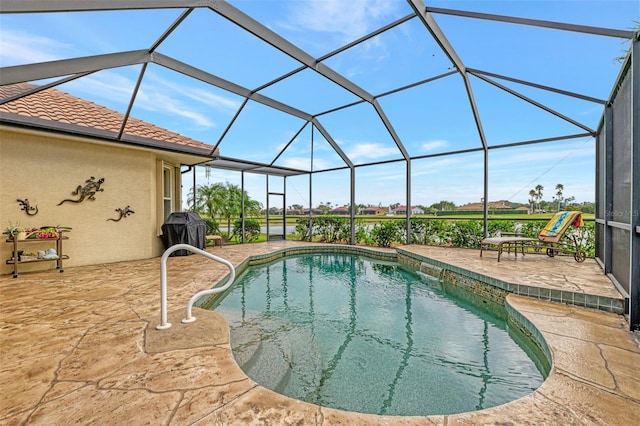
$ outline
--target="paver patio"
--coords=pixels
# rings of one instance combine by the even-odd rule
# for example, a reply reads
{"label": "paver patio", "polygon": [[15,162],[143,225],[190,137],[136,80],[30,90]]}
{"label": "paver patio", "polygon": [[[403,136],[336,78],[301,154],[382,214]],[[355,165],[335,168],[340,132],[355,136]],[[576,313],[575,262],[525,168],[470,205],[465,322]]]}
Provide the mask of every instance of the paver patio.
{"label": "paver patio", "polygon": [[[623,316],[601,311],[513,295],[508,296],[506,301],[539,329],[554,356],[551,374],[538,390],[523,398],[503,405],[476,412],[430,417],[393,417],[345,412],[293,400],[257,385],[240,370],[231,354],[227,322],[217,313],[194,308],[195,324],[181,324],[186,304],[192,293],[212,286],[228,272],[225,266],[194,256],[168,258],[168,298],[170,330],[155,330],[159,320],[159,258],[139,261],[66,268],[64,273],[52,271],[0,277],[0,424],[136,424],[327,424],[580,424],[632,425],[640,423],[640,349]],[[494,252],[479,257],[479,251],[417,246],[402,246],[406,250],[509,282],[565,289],[610,297],[621,297],[592,258],[579,265],[571,258],[548,258],[544,256],[508,257],[497,263]],[[237,265],[251,255],[308,244],[284,241],[267,243],[217,247],[206,249]],[[417,392],[433,391],[427,385]]]}

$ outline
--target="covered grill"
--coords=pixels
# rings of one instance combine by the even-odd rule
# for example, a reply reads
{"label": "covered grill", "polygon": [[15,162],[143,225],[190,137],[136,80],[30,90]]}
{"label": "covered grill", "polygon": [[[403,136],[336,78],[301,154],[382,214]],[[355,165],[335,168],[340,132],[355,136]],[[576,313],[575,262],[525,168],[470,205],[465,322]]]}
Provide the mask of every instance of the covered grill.
{"label": "covered grill", "polygon": [[[166,249],[177,244],[188,244],[200,249],[204,249],[206,245],[206,224],[197,213],[191,212],[175,212],[170,214],[162,226],[162,240]],[[185,256],[193,253],[186,250],[177,250],[169,256]]]}

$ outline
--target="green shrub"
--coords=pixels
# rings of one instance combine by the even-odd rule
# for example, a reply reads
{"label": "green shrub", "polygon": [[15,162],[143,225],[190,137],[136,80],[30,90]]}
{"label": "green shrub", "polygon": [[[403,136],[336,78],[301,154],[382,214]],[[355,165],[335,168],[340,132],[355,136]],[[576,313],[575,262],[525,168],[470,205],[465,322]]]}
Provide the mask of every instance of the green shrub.
{"label": "green shrub", "polygon": [[584,251],[587,257],[595,257],[595,222],[585,222],[583,227],[579,228],[569,227],[567,230],[565,235],[571,238],[575,236],[577,243],[579,251]]}
{"label": "green shrub", "polygon": [[371,237],[375,244],[381,247],[390,247],[392,243],[398,241],[400,237],[398,229],[398,224],[394,221],[385,221],[381,223],[375,224],[371,232]]}
{"label": "green shrub", "polygon": [[202,220],[204,220],[206,227],[206,235],[219,235],[220,233],[219,225],[217,221],[215,219],[211,218],[206,218]]}
{"label": "green shrub", "polygon": [[488,222],[488,236],[496,236],[503,233],[516,233],[516,221],[510,220],[492,220]]}
{"label": "green shrub", "polygon": [[295,232],[299,237],[300,241],[312,241],[312,230],[310,226],[310,222],[309,218],[296,218]]}
{"label": "green shrub", "polygon": [[459,221],[453,222],[450,233],[450,240],[452,245],[455,247],[480,248],[480,242],[483,238],[483,226],[482,221],[470,220],[468,221]]}
{"label": "green shrub", "polygon": [[[257,219],[245,219],[244,230],[244,238],[245,242],[252,242],[256,241],[259,237],[261,232],[261,228],[260,223]],[[242,220],[235,220],[231,238],[238,243],[242,241]]]}
{"label": "green shrub", "polygon": [[527,221],[523,223],[521,228],[521,232],[523,236],[533,238],[537,238],[540,232],[548,222],[547,220],[536,220],[534,221]]}
{"label": "green shrub", "polygon": [[350,219],[342,216],[324,215],[322,216],[314,217],[313,221],[314,235],[318,235],[321,242],[325,242],[332,243],[344,241],[350,241]]}

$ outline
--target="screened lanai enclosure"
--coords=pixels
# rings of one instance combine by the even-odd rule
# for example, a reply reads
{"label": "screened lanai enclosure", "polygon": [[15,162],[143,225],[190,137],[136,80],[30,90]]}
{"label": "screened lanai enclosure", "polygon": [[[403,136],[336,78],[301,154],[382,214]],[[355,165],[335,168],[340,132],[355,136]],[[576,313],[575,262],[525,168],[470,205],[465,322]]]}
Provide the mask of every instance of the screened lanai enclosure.
{"label": "screened lanai enclosure", "polygon": [[[3,0],[0,5],[2,55],[0,85],[31,83],[28,90],[0,101],[0,106],[53,87],[125,114],[118,133],[1,114],[3,124],[97,137],[116,143],[139,144],[127,131],[133,118],[152,123],[212,146],[209,160],[182,166],[185,193],[213,177],[236,182],[269,207],[285,212],[291,205],[307,206],[311,221],[314,204],[331,201],[349,207],[353,242],[355,205],[429,205],[445,199],[460,205],[476,202],[482,207],[486,234],[492,200],[530,201],[530,188],[562,184],[567,197],[596,204],[596,259],[626,297],[633,329],[640,324],[640,76],[637,1],[492,2],[462,1],[306,1],[132,0]],[[411,208],[404,208],[410,234]]]}

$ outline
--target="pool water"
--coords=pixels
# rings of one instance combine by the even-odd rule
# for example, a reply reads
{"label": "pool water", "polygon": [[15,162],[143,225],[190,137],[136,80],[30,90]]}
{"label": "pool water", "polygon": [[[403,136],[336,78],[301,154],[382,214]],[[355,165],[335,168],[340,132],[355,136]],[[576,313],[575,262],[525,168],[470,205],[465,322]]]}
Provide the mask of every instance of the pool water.
{"label": "pool water", "polygon": [[249,267],[212,308],[224,315],[230,323],[232,348],[239,365],[256,382],[279,393],[318,405],[358,412],[393,415],[420,415],[449,414],[477,410],[502,404],[528,394],[541,385],[547,372],[536,351],[495,306],[490,309],[481,309],[469,301],[448,295],[444,284],[393,263],[347,254],[311,254],[283,258],[271,263]]}

